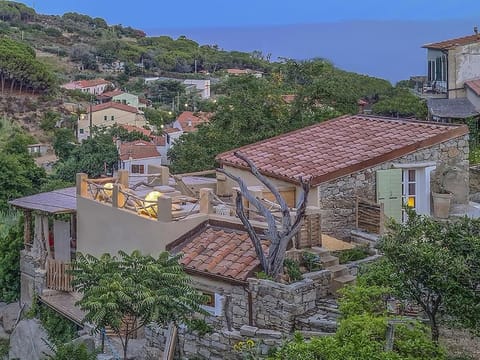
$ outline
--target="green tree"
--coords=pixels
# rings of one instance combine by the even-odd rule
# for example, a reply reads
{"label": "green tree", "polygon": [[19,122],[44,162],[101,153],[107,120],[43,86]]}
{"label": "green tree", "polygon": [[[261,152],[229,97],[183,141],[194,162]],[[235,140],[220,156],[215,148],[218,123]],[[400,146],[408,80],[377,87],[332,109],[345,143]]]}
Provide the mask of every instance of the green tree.
{"label": "green tree", "polygon": [[94,129],[94,133],[93,137],[86,139],[79,145],[74,146],[66,158],[61,159],[54,167],[56,178],[69,182],[74,182],[76,173],[82,172],[86,173],[91,177],[98,177],[102,174],[113,171],[118,161],[118,151],[113,141],[111,133],[107,130]]}
{"label": "green tree", "polygon": [[480,267],[480,219],[463,218],[455,222],[444,223],[438,222],[429,217],[421,216],[408,209],[408,220],[403,224],[392,223],[386,235],[381,238],[378,247],[384,256],[379,265],[375,265],[367,271],[366,278],[368,283],[382,284],[393,289],[396,296],[401,298],[415,301],[422,308],[429,320],[433,340],[438,342],[439,332],[439,318],[443,309],[447,315],[454,318],[461,324],[477,333],[480,329],[480,295],[478,291],[480,284],[480,275],[478,271]]}
{"label": "green tree", "polygon": [[429,329],[417,321],[412,320],[396,321],[392,350],[386,349],[387,337],[387,329],[392,319],[387,317],[383,296],[390,291],[386,288],[357,285],[344,289],[339,301],[342,314],[337,332],[331,337],[314,338],[307,343],[298,333],[294,339],[283,344],[270,359],[277,359],[302,360],[306,359],[337,360],[414,360],[433,359],[440,360],[445,359],[445,352],[443,348],[437,346],[429,337]]}
{"label": "green tree", "polygon": [[0,167],[2,170],[0,173],[0,210],[4,210],[8,208],[8,200],[34,193],[44,183],[46,176],[45,171],[36,165],[33,159],[28,152],[27,148],[27,144],[32,143],[33,139],[19,128],[6,120],[0,120]]}
{"label": "green tree", "polygon": [[428,111],[425,100],[418,97],[409,90],[403,87],[397,87],[390,94],[380,98],[378,102],[373,105],[372,109],[374,114],[399,117],[411,117],[413,116],[419,119],[426,119]]}
{"label": "green tree", "polygon": [[59,158],[60,160],[64,160],[68,158],[75,147],[76,146],[74,133],[71,129],[63,128],[58,128],[54,130],[54,136],[52,145],[55,153]]}
{"label": "green tree", "polygon": [[6,302],[12,302],[18,299],[20,291],[20,251],[23,245],[23,222],[21,218],[17,213],[9,211],[0,211],[0,300]]}
{"label": "green tree", "polygon": [[[190,284],[190,280],[179,263],[179,256],[171,256],[166,252],[161,253],[157,258],[150,256],[142,256],[139,251],[134,251],[131,255],[120,251],[117,257],[105,254],[98,258],[88,255],[78,254],[73,267],[74,286],[84,294],[78,304],[86,313],[85,320],[93,323],[97,331],[107,326],[111,327],[120,338],[126,359],[129,338],[137,329],[150,323],[155,322],[164,325],[170,322],[176,322],[189,323],[195,313],[202,312],[201,305],[205,299]],[[130,326],[124,320],[128,316],[132,321]],[[125,331],[121,330],[122,324],[125,325]]]}

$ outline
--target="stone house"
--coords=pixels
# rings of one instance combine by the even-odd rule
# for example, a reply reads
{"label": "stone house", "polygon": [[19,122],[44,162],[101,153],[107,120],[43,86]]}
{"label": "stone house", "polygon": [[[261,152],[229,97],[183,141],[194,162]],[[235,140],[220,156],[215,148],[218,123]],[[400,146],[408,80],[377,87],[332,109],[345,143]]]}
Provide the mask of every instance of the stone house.
{"label": "stone house", "polygon": [[[253,247],[241,223],[233,214],[233,210],[219,212],[209,178],[202,184],[198,184],[199,178],[195,177],[195,186],[200,187],[198,199],[184,194],[177,188],[172,187],[167,168],[149,167],[148,173],[160,173],[153,187],[130,187],[129,173],[120,169],[116,178],[88,179],[85,174],[77,174],[77,187],[14,200],[10,204],[23,210],[26,218],[25,247],[21,252],[22,302],[30,303],[35,292],[39,295],[39,300],[82,327],[83,313],[74,305],[78,296],[70,286],[70,279],[65,270],[76,252],[98,256],[107,253],[115,254],[120,250],[127,252],[138,250],[145,254],[156,255],[165,250],[184,253],[182,263],[192,278],[195,287],[210,297],[203,307],[211,314],[205,319],[213,328],[213,333],[201,336],[182,327],[178,329],[179,357],[188,359],[199,356],[210,359],[230,359],[237,358],[233,351],[233,345],[244,338],[253,338],[265,355],[270,347],[279,344],[296,329],[312,335],[335,330],[335,324],[323,314],[316,314],[317,306],[330,294],[346,283],[352,282],[354,278],[346,266],[338,264],[338,259],[322,249],[319,228],[311,225],[319,221],[318,209],[309,207],[302,230],[295,241],[296,247],[289,250],[289,257],[299,257],[306,248],[317,251],[325,269],[304,275],[302,280],[289,285],[255,278],[255,272],[260,270]],[[164,349],[167,330],[148,326],[144,331],[149,344]],[[56,219],[54,226],[56,233],[51,245],[49,234],[50,220],[62,214],[70,214],[69,221]],[[146,194],[153,190],[163,193],[154,204],[146,200]],[[259,219],[251,221],[256,229],[264,229],[266,224]],[[33,221],[33,235],[29,230]],[[314,314],[316,321],[310,320]]]}
{"label": "stone house", "polygon": [[124,142],[119,145],[119,169],[127,170],[132,174],[142,175],[147,174],[148,165],[161,166],[161,156],[157,149],[156,144],[142,140],[137,140],[130,142]]}
{"label": "stone house", "polygon": [[81,115],[78,121],[77,137],[79,142],[90,137],[90,126],[95,127],[108,127],[114,124],[123,125],[132,125],[138,127],[142,127],[146,125],[146,120],[142,112],[134,107],[116,102],[107,102],[109,103],[99,104],[91,107],[86,114]]}
{"label": "stone house", "polygon": [[[252,144],[218,155],[217,160],[224,169],[242,178],[251,186],[261,185],[246,169],[245,165],[232,154],[238,150],[251,159],[263,174],[291,193],[292,198],[298,199],[300,178],[310,178],[312,187],[308,199],[308,205],[320,208],[322,232],[344,239],[349,239],[352,230],[356,230],[359,217],[358,199],[381,205],[385,216],[401,221],[405,216],[402,205],[407,204],[421,214],[431,215],[431,193],[440,187],[454,194],[452,211],[460,211],[468,202],[468,128],[464,125],[450,125],[417,121],[360,115],[353,116],[347,115]],[[219,173],[219,192],[224,195],[232,195],[235,184]]]}

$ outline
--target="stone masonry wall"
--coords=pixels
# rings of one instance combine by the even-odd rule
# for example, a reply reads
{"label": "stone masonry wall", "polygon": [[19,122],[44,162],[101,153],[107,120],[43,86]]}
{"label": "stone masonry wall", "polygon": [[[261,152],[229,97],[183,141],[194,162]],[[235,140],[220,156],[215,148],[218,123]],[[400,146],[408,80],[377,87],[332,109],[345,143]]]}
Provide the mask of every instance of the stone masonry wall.
{"label": "stone masonry wall", "polygon": [[315,308],[318,299],[325,298],[329,289],[331,275],[330,271],[323,270],[305,275],[302,281],[287,285],[267,280],[257,279],[249,279],[249,286],[253,302],[252,310],[253,320],[253,324],[261,328],[266,328],[280,331],[288,334],[294,330],[295,320],[297,316],[302,315]]}
{"label": "stone masonry wall", "polygon": [[400,164],[424,162],[435,162],[438,170],[431,173],[431,188],[435,191],[435,184],[439,183],[439,178],[447,167],[454,170],[445,175],[444,187],[455,195],[454,204],[465,204],[468,200],[469,165],[468,160],[469,149],[468,144],[468,134],[436,145],[428,148],[422,149],[404,156],[364,170],[324,183],[319,186],[319,201],[321,209],[322,232],[344,239],[349,239],[350,231],[355,228],[356,215],[355,210],[355,201],[358,196],[376,202],[376,171],[392,168],[394,164]]}
{"label": "stone masonry wall", "polygon": [[[179,340],[177,348],[179,359],[242,359],[234,350],[234,345],[240,341],[252,339],[259,354],[265,355],[271,347],[280,345],[283,340],[290,337],[294,330],[297,317],[304,315],[314,309],[319,301],[326,297],[330,287],[331,277],[331,271],[323,270],[303,275],[304,279],[292,284],[282,284],[267,280],[252,278],[248,280],[248,291],[240,286],[224,286],[222,295],[228,301],[224,301],[222,314],[218,316],[207,316],[205,320],[215,330],[211,333],[202,335],[184,328],[179,328],[178,334]],[[150,326],[144,330],[148,345],[164,349],[166,338],[166,329]],[[252,320],[253,324],[249,324],[248,292],[250,292],[252,301]],[[210,290],[220,291],[222,285],[212,283],[207,286]],[[199,287],[202,291],[206,288],[207,284],[203,281]]]}

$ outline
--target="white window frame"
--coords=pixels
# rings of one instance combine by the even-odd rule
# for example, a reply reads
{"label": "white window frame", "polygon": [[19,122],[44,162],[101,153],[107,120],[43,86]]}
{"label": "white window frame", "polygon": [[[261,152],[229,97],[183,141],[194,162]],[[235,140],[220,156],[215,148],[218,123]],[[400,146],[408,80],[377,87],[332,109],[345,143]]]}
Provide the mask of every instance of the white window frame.
{"label": "white window frame", "polygon": [[[436,162],[420,162],[416,163],[394,164],[394,168],[400,168],[405,171],[406,170],[416,170],[415,180],[416,184],[415,192],[416,196],[415,210],[418,214],[425,215],[431,215],[431,194],[430,183],[431,173],[436,167]],[[402,190],[402,196],[405,196],[405,187]],[[402,180],[406,178],[404,174]],[[402,185],[405,186],[403,181],[402,181]]]}
{"label": "white window frame", "polygon": [[[206,311],[212,315],[215,316],[219,316],[222,314],[223,306],[223,302],[224,296],[221,295],[217,293],[213,293],[214,297],[214,302],[215,306],[202,305],[201,307]],[[206,291],[204,291],[210,293],[212,292]]]}

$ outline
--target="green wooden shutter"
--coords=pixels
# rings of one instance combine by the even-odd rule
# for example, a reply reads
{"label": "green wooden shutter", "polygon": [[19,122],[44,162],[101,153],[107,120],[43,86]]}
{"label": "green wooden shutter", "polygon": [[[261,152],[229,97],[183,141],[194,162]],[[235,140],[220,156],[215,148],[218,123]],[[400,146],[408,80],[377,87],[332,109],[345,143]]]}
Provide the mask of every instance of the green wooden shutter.
{"label": "green wooden shutter", "polygon": [[376,177],[377,203],[384,203],[384,211],[386,216],[391,217],[398,222],[402,222],[402,169],[391,169],[387,170],[380,170],[376,172]]}

